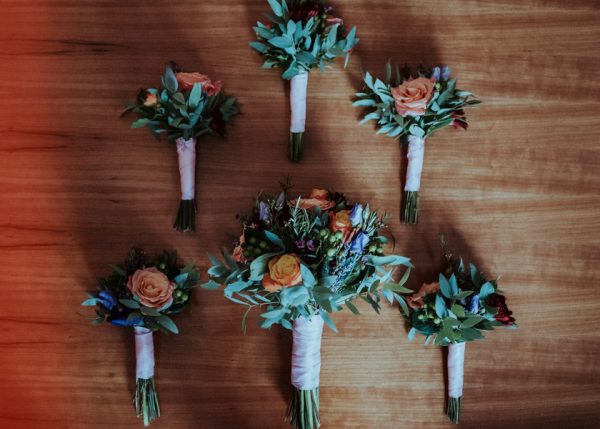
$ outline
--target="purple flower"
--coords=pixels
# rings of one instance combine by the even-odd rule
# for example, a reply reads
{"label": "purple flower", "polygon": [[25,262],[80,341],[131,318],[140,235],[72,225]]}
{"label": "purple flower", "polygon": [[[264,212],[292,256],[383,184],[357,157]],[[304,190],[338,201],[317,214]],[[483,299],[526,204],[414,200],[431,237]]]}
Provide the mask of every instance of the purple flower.
{"label": "purple flower", "polygon": [[295,243],[296,248],[301,250],[305,248],[305,244],[304,240],[296,240]]}
{"label": "purple flower", "polygon": [[100,303],[100,304],[110,311],[117,305],[117,300],[111,292],[107,290],[103,290],[98,293],[98,295],[97,299]]}
{"label": "purple flower", "polygon": [[441,73],[441,78],[446,81],[450,79],[451,73],[451,71],[449,67],[448,66],[444,66]]}
{"label": "purple flower", "polygon": [[261,201],[260,203],[259,201],[259,217],[260,221],[267,222],[269,222],[270,218],[270,211],[269,207],[265,202]]}
{"label": "purple flower", "polygon": [[368,244],[370,240],[369,236],[363,232],[359,232],[353,239],[350,245],[350,251],[354,253],[363,253],[365,248]]}
{"label": "purple flower", "polygon": [[361,224],[363,219],[363,206],[360,204],[356,204],[352,209],[349,216],[352,226],[356,227],[357,226]]}
{"label": "purple flower", "polygon": [[433,69],[431,77],[432,78],[436,81],[437,81],[440,79],[441,71],[440,67],[437,67],[437,66]]}
{"label": "purple flower", "polygon": [[311,252],[313,252],[316,248],[315,249],[315,244],[313,240],[308,240],[306,243],[307,250]]}
{"label": "purple flower", "polygon": [[468,311],[472,313],[478,313],[479,309],[480,301],[479,294],[475,294],[470,297],[469,302],[467,308]]}

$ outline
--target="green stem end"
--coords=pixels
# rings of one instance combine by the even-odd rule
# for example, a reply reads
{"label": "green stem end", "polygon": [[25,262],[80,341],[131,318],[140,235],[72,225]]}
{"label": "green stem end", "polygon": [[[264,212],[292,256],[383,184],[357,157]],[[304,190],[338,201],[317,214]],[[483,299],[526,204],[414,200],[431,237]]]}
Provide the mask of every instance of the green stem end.
{"label": "green stem end", "polygon": [[195,231],[195,225],[196,207],[195,200],[181,200],[178,211],[177,216],[173,228],[178,231],[185,232],[191,232]]}
{"label": "green stem end", "polygon": [[308,390],[302,390],[292,387],[291,396],[286,415],[285,420],[290,422],[291,425],[296,429],[316,429],[320,427],[319,408],[319,388]]}
{"label": "green stem end", "polygon": [[303,153],[303,149],[304,133],[302,132],[295,133],[291,131],[290,135],[289,146],[289,159],[293,162],[297,162],[301,161]]}
{"label": "green stem end", "polygon": [[453,423],[458,424],[460,419],[461,397],[455,398],[450,397],[448,400],[447,410],[446,413],[449,418]]}
{"label": "green stem end", "polygon": [[402,222],[405,224],[418,224],[419,204],[419,191],[405,191],[404,200],[404,208],[402,212]]}
{"label": "green stem end", "polygon": [[137,417],[143,416],[144,426],[148,426],[153,421],[160,417],[160,409],[154,381],[154,377],[149,379],[137,379],[135,392],[134,403]]}

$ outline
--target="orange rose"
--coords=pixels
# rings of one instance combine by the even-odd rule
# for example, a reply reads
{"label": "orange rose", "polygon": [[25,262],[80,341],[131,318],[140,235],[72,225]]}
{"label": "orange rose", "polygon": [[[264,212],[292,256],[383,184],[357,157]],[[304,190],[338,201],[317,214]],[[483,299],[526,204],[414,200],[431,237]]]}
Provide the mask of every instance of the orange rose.
{"label": "orange rose", "polygon": [[353,229],[352,223],[350,217],[350,210],[342,210],[338,212],[330,212],[330,222],[329,227],[332,232],[342,231],[345,238],[349,236]]}
{"label": "orange rose", "polygon": [[394,99],[396,112],[403,117],[410,116],[420,116],[425,114],[427,106],[432,96],[434,88],[434,83],[430,78],[419,77],[419,78],[405,81],[399,86],[392,88],[391,93]]}
{"label": "orange rose", "polygon": [[275,256],[268,262],[269,272],[263,276],[262,285],[268,292],[275,292],[279,290],[283,287],[287,287],[302,284],[302,278],[300,268],[300,259],[294,254],[285,254],[283,255]]}
{"label": "orange rose", "polygon": [[222,85],[220,81],[212,82],[207,75],[205,75],[195,72],[191,73],[179,72],[176,76],[179,85],[182,90],[191,90],[196,82],[202,84],[202,89],[206,94],[210,96],[218,94],[221,90]]}
{"label": "orange rose", "polygon": [[146,98],[143,104],[144,106],[148,107],[152,107],[156,105],[158,101],[156,94],[150,93],[149,92],[146,94]]}
{"label": "orange rose", "polygon": [[410,296],[407,297],[407,302],[410,307],[414,309],[418,309],[423,307],[424,303],[423,299],[426,295],[438,293],[437,292],[440,286],[438,282],[435,282],[427,284],[424,283],[419,290],[419,291]]}
{"label": "orange rose", "polygon": [[172,303],[172,294],[176,285],[168,279],[166,275],[154,267],[150,268],[142,269],[137,270],[133,275],[129,277],[127,286],[130,291],[138,298],[140,303],[148,307],[159,309],[168,306]]}
{"label": "orange rose", "polygon": [[321,210],[328,210],[333,207],[335,203],[329,199],[329,192],[324,189],[313,189],[310,194],[309,198],[301,198],[299,202],[299,207],[303,208],[308,210],[319,206]]}
{"label": "orange rose", "polygon": [[242,246],[245,242],[245,238],[243,233],[239,240],[239,244],[235,247],[233,252],[232,257],[236,262],[241,263],[246,263],[247,261],[244,255],[243,254],[244,250]]}

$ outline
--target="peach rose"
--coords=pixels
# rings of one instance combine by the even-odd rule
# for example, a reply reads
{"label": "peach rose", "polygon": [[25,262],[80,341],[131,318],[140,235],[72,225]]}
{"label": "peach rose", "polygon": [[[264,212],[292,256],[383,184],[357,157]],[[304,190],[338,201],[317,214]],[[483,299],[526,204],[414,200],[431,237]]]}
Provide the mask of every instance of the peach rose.
{"label": "peach rose", "polygon": [[208,76],[195,72],[189,73],[183,72],[179,72],[176,76],[179,85],[182,90],[191,90],[196,82],[202,84],[202,89],[207,95],[212,96],[218,94],[221,90],[222,85],[220,81],[212,82]]}
{"label": "peach rose", "polygon": [[350,210],[342,210],[338,212],[330,212],[330,222],[329,227],[332,232],[342,231],[345,239],[351,233],[353,229],[352,222],[350,218]]}
{"label": "peach rose", "polygon": [[424,283],[418,291],[412,295],[407,297],[407,302],[410,307],[414,309],[418,309],[423,307],[424,303],[423,299],[426,295],[438,293],[437,292],[440,286],[438,282],[435,282],[427,284]]}
{"label": "peach rose", "polygon": [[269,272],[263,276],[262,285],[268,292],[275,292],[284,287],[294,286],[302,283],[302,278],[300,268],[300,259],[294,254],[285,254],[283,255],[275,256],[268,262]]}
{"label": "peach rose", "polygon": [[127,286],[131,293],[137,297],[140,303],[148,307],[158,309],[168,307],[172,302],[172,294],[176,285],[168,279],[166,275],[154,267],[150,268],[142,269],[137,270],[133,275],[129,277]]}
{"label": "peach rose", "polygon": [[319,206],[321,210],[328,210],[333,207],[335,203],[329,199],[329,192],[324,189],[313,189],[310,194],[309,198],[301,198],[299,202],[299,207],[303,208],[308,210]]}
{"label": "peach rose", "polygon": [[402,117],[411,116],[420,116],[425,114],[427,106],[432,96],[434,88],[434,83],[430,78],[419,77],[419,78],[405,81],[400,85],[391,89],[391,92],[395,102],[395,109]]}
{"label": "peach rose", "polygon": [[143,105],[147,107],[152,107],[156,105],[158,101],[157,95],[149,92],[146,95],[145,101],[144,101]]}

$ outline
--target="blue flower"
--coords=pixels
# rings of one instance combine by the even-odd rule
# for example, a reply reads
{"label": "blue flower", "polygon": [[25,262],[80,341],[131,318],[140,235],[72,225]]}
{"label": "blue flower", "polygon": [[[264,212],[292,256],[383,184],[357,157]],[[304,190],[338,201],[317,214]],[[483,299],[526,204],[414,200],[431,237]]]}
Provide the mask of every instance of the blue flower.
{"label": "blue flower", "polygon": [[350,246],[350,251],[354,253],[363,253],[365,248],[368,244],[370,240],[369,236],[363,232],[359,232],[354,238],[351,243]]}
{"label": "blue flower", "polygon": [[472,313],[478,313],[480,304],[480,299],[478,294],[475,294],[470,297],[468,305],[467,310]]}
{"label": "blue flower", "polygon": [[113,294],[109,291],[107,290],[103,290],[98,293],[98,295],[97,299],[100,303],[100,304],[110,311],[117,305],[117,300]]}
{"label": "blue flower", "polygon": [[356,204],[352,209],[349,216],[351,222],[353,227],[355,227],[361,224],[363,219],[363,206],[360,204]]}
{"label": "blue flower", "polygon": [[436,81],[438,81],[440,79],[441,71],[440,67],[435,67],[432,72],[431,78],[432,78]]}
{"label": "blue flower", "polygon": [[128,327],[133,326],[137,326],[142,322],[142,318],[140,315],[139,317],[127,318],[120,318],[111,320],[110,323],[115,326],[123,326]]}
{"label": "blue flower", "polygon": [[446,81],[450,79],[451,73],[451,71],[449,67],[448,66],[444,66],[441,73],[441,78]]}

